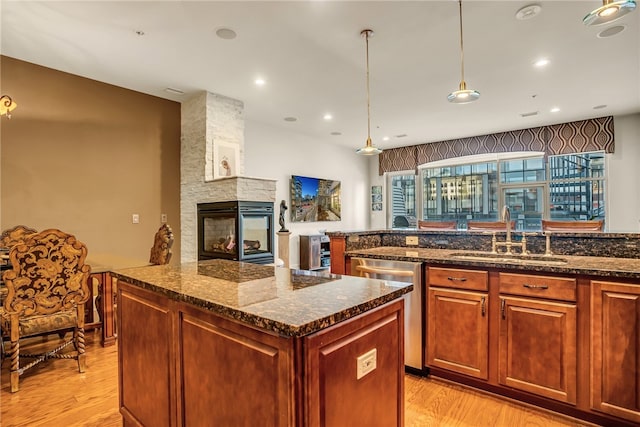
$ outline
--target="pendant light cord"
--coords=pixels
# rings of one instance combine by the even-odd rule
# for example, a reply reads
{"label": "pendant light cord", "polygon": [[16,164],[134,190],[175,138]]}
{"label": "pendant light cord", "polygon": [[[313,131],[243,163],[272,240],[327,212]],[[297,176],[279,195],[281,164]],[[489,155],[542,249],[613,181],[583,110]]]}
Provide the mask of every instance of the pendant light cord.
{"label": "pendant light cord", "polygon": [[366,54],[366,78],[367,100],[367,128],[368,136],[366,144],[368,147],[371,143],[370,132],[370,93],[369,84],[370,86],[369,79],[369,45],[368,45],[370,30],[365,30]]}
{"label": "pendant light cord", "polygon": [[459,12],[460,34],[460,41],[461,63],[461,81],[464,82],[464,58],[463,37],[463,31],[462,10],[462,2],[463,1],[459,0]]}

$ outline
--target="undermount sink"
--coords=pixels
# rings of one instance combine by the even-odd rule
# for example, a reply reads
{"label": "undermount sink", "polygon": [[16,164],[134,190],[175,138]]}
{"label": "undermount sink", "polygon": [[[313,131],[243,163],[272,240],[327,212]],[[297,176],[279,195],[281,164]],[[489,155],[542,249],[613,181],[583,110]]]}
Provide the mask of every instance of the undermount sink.
{"label": "undermount sink", "polygon": [[473,254],[467,253],[455,253],[450,256],[455,259],[476,261],[525,264],[550,265],[563,265],[567,263],[567,260],[563,258],[543,255],[509,255],[502,253],[492,254],[494,253],[477,253]]}

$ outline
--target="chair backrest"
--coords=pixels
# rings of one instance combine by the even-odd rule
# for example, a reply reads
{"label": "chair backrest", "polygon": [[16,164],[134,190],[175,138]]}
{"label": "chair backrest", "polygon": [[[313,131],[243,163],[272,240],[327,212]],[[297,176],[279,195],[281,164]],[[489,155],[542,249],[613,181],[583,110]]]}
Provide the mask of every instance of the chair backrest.
{"label": "chair backrest", "polygon": [[11,247],[19,243],[22,243],[27,236],[37,233],[37,230],[31,228],[23,225],[17,225],[17,226],[4,230],[0,235],[0,249],[11,249]]}
{"label": "chair backrest", "polygon": [[603,231],[604,225],[604,220],[576,221],[564,221],[546,220],[542,220],[542,231],[555,231],[578,232],[599,232]]}
{"label": "chair backrest", "polygon": [[[467,229],[473,231],[497,231],[506,230],[506,222],[502,221],[467,221]],[[515,230],[515,220],[510,222],[510,226],[511,230]]]}
{"label": "chair backrest", "polygon": [[9,254],[12,269],[4,272],[3,279],[8,291],[4,304],[5,313],[29,316],[35,314],[51,314],[61,310],[69,310],[87,301],[90,296],[88,281],[91,266],[85,264],[88,248],[73,236],[56,229],[49,229],[27,236],[24,241],[12,247]]}
{"label": "chair backrest", "polygon": [[418,229],[425,230],[457,230],[457,221],[447,221],[439,222],[431,221],[417,220]]}
{"label": "chair backrest", "polygon": [[151,249],[149,263],[157,265],[164,265],[169,263],[172,255],[171,249],[174,239],[172,231],[169,225],[164,223],[155,234],[153,247]]}

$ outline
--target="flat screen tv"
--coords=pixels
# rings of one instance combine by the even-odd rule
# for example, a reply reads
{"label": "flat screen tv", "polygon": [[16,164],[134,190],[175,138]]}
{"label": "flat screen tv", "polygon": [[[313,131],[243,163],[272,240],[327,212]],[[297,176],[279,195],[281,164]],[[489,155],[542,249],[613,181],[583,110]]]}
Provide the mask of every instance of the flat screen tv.
{"label": "flat screen tv", "polygon": [[291,200],[290,212],[291,222],[341,221],[340,181],[292,175],[290,188]]}

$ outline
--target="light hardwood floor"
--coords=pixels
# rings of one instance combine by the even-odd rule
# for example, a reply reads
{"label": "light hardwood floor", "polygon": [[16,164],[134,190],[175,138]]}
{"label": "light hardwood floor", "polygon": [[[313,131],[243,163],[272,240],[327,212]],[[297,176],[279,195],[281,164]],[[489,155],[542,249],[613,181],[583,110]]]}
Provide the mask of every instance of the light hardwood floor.
{"label": "light hardwood floor", "polygon": [[[72,360],[53,360],[40,365],[21,377],[20,392],[9,393],[8,359],[2,362],[0,400],[0,425],[4,427],[24,426],[35,427],[57,427],[84,426],[109,427],[122,425],[118,409],[117,346],[101,347],[99,331],[87,333],[87,371],[81,374],[77,372],[77,363]],[[523,405],[481,392],[436,379],[424,378],[407,375],[405,379],[405,423],[406,427],[439,426],[505,426],[514,427],[521,426],[534,427],[577,426],[588,425],[556,414]],[[52,345],[58,338],[53,334],[44,344],[40,338],[30,341],[30,346]]]}

